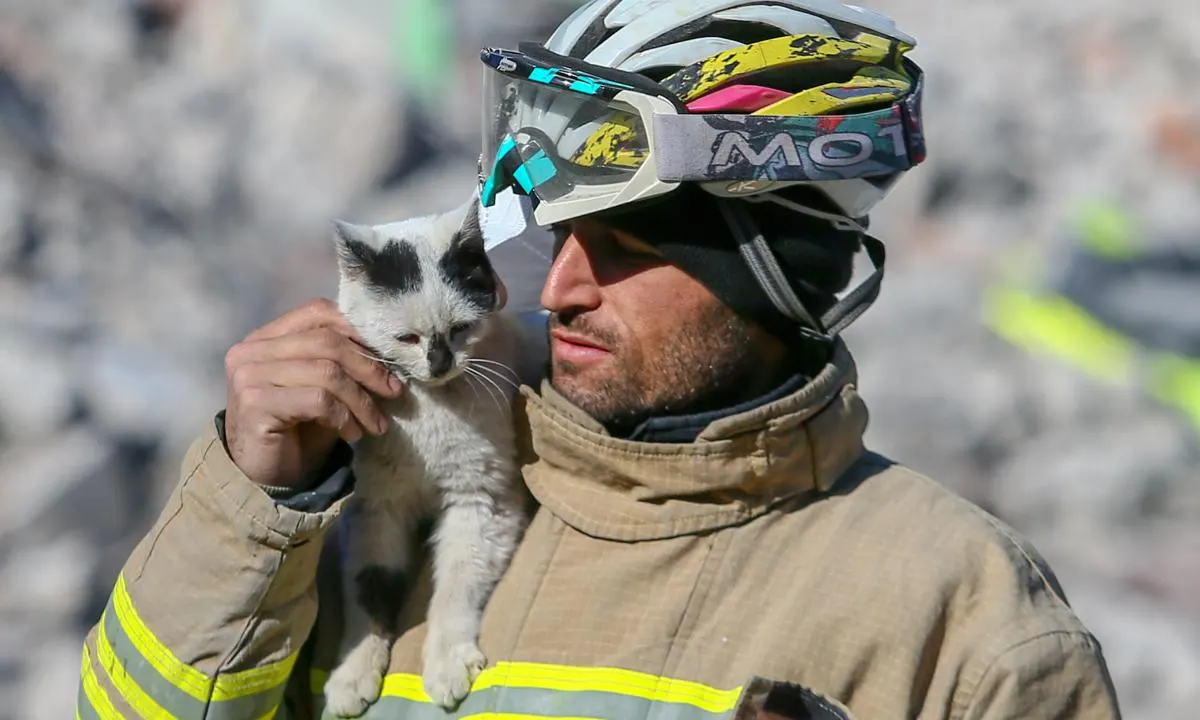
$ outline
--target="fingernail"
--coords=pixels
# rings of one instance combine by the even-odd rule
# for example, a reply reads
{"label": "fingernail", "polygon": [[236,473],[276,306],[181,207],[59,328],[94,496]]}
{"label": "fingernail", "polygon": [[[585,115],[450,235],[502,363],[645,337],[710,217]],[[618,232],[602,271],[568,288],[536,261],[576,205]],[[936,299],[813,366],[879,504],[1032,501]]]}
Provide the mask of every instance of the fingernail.
{"label": "fingernail", "polygon": [[395,375],[389,374],[388,379],[388,385],[391,390],[395,393],[399,392],[403,389],[403,385],[399,379]]}
{"label": "fingernail", "polygon": [[382,434],[386,433],[389,427],[389,421],[385,418],[380,418],[377,424],[378,434],[382,435]]}

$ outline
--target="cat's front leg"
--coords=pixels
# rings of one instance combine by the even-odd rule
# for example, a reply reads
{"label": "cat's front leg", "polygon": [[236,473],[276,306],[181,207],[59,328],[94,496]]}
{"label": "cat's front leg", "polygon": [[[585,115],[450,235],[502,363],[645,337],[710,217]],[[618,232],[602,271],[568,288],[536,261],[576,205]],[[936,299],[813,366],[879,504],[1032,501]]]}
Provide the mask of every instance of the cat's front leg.
{"label": "cat's front leg", "polygon": [[399,613],[407,596],[417,522],[413,509],[400,503],[366,502],[357,508],[349,529],[349,560],[343,583],[346,594],[346,619],[339,663],[332,673],[325,687],[326,709],[340,717],[357,717],[379,698],[390,660],[392,646],[398,634]]}
{"label": "cat's front leg", "polygon": [[524,509],[515,493],[512,498],[496,498],[467,495],[447,497],[435,537],[434,554],[434,589],[427,620],[423,680],[427,695],[444,708],[453,709],[467,696],[473,682],[486,665],[486,658],[477,644],[483,610],[496,583],[503,574],[520,539],[525,523]]}

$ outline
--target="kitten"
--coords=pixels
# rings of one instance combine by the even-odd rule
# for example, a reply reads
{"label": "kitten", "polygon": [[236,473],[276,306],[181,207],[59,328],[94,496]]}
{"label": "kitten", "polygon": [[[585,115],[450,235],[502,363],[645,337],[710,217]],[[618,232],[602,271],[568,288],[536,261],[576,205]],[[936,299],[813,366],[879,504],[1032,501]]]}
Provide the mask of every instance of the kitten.
{"label": "kitten", "polygon": [[483,609],[522,535],[527,518],[524,491],[517,465],[511,402],[518,382],[536,382],[541,338],[535,338],[510,317],[495,312],[503,290],[485,252],[475,199],[453,212],[373,228],[335,222],[340,278],[339,307],[372,348],[407,385],[404,395],[382,405],[392,424],[385,436],[364,438],[356,448],[353,466],[357,481],[344,583],[347,593],[347,619],[340,663],[325,686],[327,709],[340,716],[358,716],[379,697],[414,561],[419,522],[436,516],[437,524],[432,540],[434,591],[428,613],[423,674],[425,690],[442,707],[458,705],[487,661],[476,643]]}

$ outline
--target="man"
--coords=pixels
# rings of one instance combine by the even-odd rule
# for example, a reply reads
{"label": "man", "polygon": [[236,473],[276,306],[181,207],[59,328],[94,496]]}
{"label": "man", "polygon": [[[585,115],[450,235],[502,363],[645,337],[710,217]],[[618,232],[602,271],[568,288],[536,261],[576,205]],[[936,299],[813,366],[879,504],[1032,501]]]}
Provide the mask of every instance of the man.
{"label": "man", "polygon": [[[879,275],[838,302],[861,244],[880,266],[883,252],[861,220],[901,173],[921,160],[919,68],[902,56],[913,43],[882,16],[820,0],[793,0],[766,5],[736,0],[597,0],[567,19],[544,48],[484,52],[495,72],[482,198],[487,206],[510,187],[533,197],[537,221],[554,226],[557,242],[540,301],[549,312],[550,378],[538,392],[525,388],[515,418],[529,445],[523,477],[540,506],[510,567],[488,602],[480,641],[490,663],[456,712],[445,714],[421,690],[420,657],[428,576],[417,577],[382,691],[366,717],[811,718],[1114,718],[1120,715],[1098,642],[1075,617],[1048,566],[1012,530],[934,483],[863,448],[866,413],[848,351],[836,336],[874,297]],[[80,717],[315,718],[340,631],[334,522],[353,495],[347,442],[383,429],[372,395],[394,397],[403,389],[358,347],[355,334],[329,301],[314,301],[265,326],[229,351],[227,410],[184,460],[183,480],[158,523],[132,555],[84,652]]]}

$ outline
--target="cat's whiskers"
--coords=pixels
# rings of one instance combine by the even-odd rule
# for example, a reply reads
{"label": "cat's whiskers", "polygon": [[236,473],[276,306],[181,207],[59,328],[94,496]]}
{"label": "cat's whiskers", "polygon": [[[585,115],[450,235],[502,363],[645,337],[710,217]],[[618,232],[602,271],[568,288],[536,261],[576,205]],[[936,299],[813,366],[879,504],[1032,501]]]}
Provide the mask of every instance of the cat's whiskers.
{"label": "cat's whiskers", "polygon": [[[487,384],[483,386],[495,403],[498,411],[504,412],[503,404],[501,400],[504,396],[503,390],[493,381],[488,376],[481,374],[477,368],[473,368],[469,365],[465,365],[464,370],[474,377]],[[499,397],[493,392],[493,388],[500,393]]]}
{"label": "cat's whiskers", "polygon": [[[474,378],[466,368],[464,368],[464,379],[468,387],[470,387],[477,402],[480,400],[478,390],[472,382]],[[472,404],[469,410],[469,416],[474,420],[474,414],[475,404]]]}
{"label": "cat's whiskers", "polygon": [[[473,369],[478,372],[491,381],[496,388],[501,391],[502,397],[506,393],[496,382],[497,379],[506,383],[515,390],[519,389],[511,380],[499,374],[493,369],[485,365],[474,365]],[[469,360],[467,365],[472,365]]]}
{"label": "cat's whiskers", "polygon": [[[473,369],[487,373],[490,377],[503,382],[512,387],[514,391],[519,391],[519,386],[514,380],[507,377],[494,368],[487,365],[475,365]],[[471,366],[473,361],[469,361],[467,366]]]}
{"label": "cat's whiskers", "polygon": [[507,372],[514,381],[519,381],[521,376],[511,367],[504,363],[486,358],[474,357],[476,358],[470,358],[470,362],[476,362],[491,366],[500,368]]}

